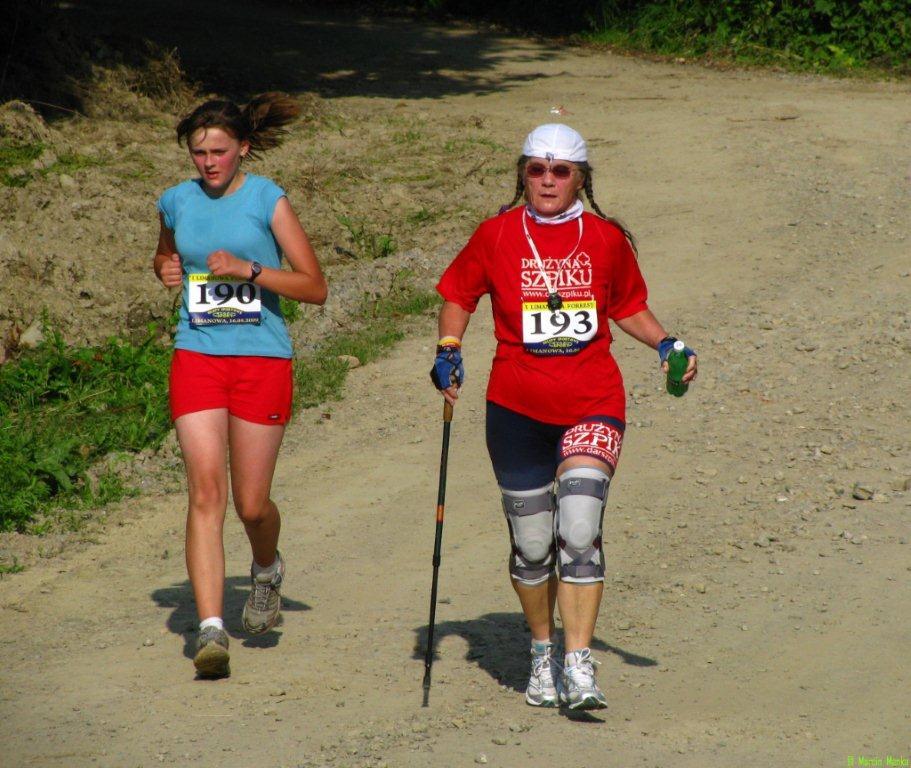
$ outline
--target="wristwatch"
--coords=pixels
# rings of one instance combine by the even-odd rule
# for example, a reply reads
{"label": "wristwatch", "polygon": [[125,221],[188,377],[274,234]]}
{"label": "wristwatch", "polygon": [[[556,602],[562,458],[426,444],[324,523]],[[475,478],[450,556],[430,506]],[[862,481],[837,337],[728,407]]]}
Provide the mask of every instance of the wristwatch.
{"label": "wristwatch", "polygon": [[256,261],[251,261],[251,276],[249,280],[252,284],[258,278],[262,271],[262,265]]}

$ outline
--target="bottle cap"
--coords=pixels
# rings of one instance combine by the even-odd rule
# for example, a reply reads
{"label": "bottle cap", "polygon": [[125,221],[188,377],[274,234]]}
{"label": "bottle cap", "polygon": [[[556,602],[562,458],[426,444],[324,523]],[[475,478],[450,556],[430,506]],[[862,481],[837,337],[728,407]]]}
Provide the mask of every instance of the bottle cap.
{"label": "bottle cap", "polygon": [[678,352],[682,352],[685,348],[684,342],[680,340],[676,340],[673,345],[673,349]]}

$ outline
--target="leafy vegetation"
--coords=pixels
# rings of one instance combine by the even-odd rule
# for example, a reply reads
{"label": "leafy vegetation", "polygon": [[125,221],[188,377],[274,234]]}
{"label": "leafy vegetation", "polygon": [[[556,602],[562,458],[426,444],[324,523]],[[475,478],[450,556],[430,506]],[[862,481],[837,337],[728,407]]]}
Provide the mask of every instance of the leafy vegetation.
{"label": "leafy vegetation", "polygon": [[13,557],[11,563],[6,563],[0,562],[0,576],[7,574],[13,574],[21,572],[25,570],[25,566],[19,563],[17,558]]}
{"label": "leafy vegetation", "polygon": [[423,206],[422,207],[406,215],[405,220],[408,224],[414,227],[419,227],[431,224],[445,216],[445,212],[441,209],[433,210]]}
{"label": "leafy vegetation", "polygon": [[356,316],[359,325],[355,330],[334,334],[322,342],[313,354],[295,359],[295,376],[296,406],[310,407],[326,401],[340,399],[349,364],[344,360],[344,356],[354,356],[362,364],[376,360],[380,355],[403,337],[401,321],[405,316],[420,314],[439,305],[437,293],[415,289],[410,273],[404,270],[399,273],[389,293],[381,298],[365,299]]}
{"label": "leafy vegetation", "polygon": [[283,317],[288,324],[291,324],[300,319],[302,313],[299,302],[280,296],[280,309]]}
{"label": "leafy vegetation", "polygon": [[[160,341],[161,331],[152,324],[144,341],[137,345],[116,338],[99,347],[81,348],[67,347],[59,331],[46,328],[47,338],[35,349],[24,352],[18,359],[0,367],[0,466],[0,531],[43,531],[34,521],[52,508],[77,509],[98,506],[121,498],[131,490],[112,472],[93,472],[93,465],[112,452],[135,452],[159,445],[170,429],[167,395],[171,346]],[[308,407],[340,398],[349,366],[341,356],[356,356],[361,363],[373,361],[402,337],[401,320],[406,316],[424,312],[439,302],[435,294],[415,289],[411,273],[401,271],[386,297],[365,299],[350,328],[329,337],[312,354],[295,360],[296,407]],[[296,302],[281,302],[287,320],[292,323],[300,311]]]}
{"label": "leafy vegetation", "polygon": [[0,530],[26,530],[37,515],[56,505],[72,507],[99,505],[122,496],[126,490],[112,472],[91,478],[89,468],[112,451],[136,451],[159,444],[169,429],[166,395],[170,349],[158,342],[158,329],[150,327],[146,340],[136,346],[117,338],[100,347],[68,348],[58,330],[49,330],[47,337],[36,349],[24,352],[19,359],[0,367],[0,462],[5,470],[0,476]]}
{"label": "leafy vegetation", "polygon": [[0,142],[0,181],[5,187],[25,186],[30,175],[27,169],[32,163],[40,157],[44,149],[41,144],[22,144],[6,142]]}
{"label": "leafy vegetation", "polygon": [[397,144],[413,145],[419,142],[423,137],[422,133],[418,130],[413,129],[409,129],[400,132],[394,133],[392,137],[392,141]]}
{"label": "leafy vegetation", "polygon": [[626,48],[677,56],[701,56],[747,62],[772,63],[795,68],[842,72],[865,67],[883,68],[907,74],[911,57],[911,0],[734,0],[722,3],[709,0],[544,0],[534,3],[510,0],[495,4],[474,0],[424,0],[420,5],[425,11],[491,19],[552,34],[580,34],[586,39]]}
{"label": "leafy vegetation", "polygon": [[649,3],[613,3],[614,9],[605,8],[600,26],[589,38],[667,54],[691,56],[722,56],[736,60],[783,64],[790,67],[842,71],[868,66],[907,71],[911,45],[911,3],[906,0],[852,0],[756,0],[722,3],[694,0],[679,2],[666,1]]}
{"label": "leafy vegetation", "polygon": [[396,247],[393,239],[390,234],[376,232],[366,222],[353,219],[347,216],[338,216],[338,220],[347,233],[352,246],[351,254],[356,258],[366,260],[372,260],[389,256],[395,253]]}
{"label": "leafy vegetation", "polygon": [[85,168],[100,164],[104,161],[73,153],[63,153],[58,157],[41,143],[26,144],[0,140],[0,184],[9,187],[23,187],[36,177],[54,173],[63,173],[70,174]]}

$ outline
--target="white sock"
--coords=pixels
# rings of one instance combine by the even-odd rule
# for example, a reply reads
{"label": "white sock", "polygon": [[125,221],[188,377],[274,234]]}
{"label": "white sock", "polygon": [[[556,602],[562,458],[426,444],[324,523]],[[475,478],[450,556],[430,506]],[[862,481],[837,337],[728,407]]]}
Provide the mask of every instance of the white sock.
{"label": "white sock", "polygon": [[199,623],[199,630],[202,631],[209,627],[214,627],[221,630],[224,630],[224,625],[222,617],[213,616],[205,619]]}
{"label": "white sock", "polygon": [[532,650],[535,654],[542,655],[548,652],[548,650],[556,647],[557,641],[554,637],[547,640],[539,640],[532,638]]}
{"label": "white sock", "polygon": [[541,641],[533,639],[532,642],[532,650],[534,654],[539,655],[543,655],[547,653],[549,649],[553,647],[553,644],[549,641]]}
{"label": "white sock", "polygon": [[575,651],[566,652],[564,662],[566,667],[572,666],[576,666],[579,662],[583,654],[588,651],[590,654],[589,648],[582,648]]}
{"label": "white sock", "polygon": [[277,573],[279,565],[279,559],[277,555],[276,556],[272,563],[268,566],[260,566],[254,559],[252,568],[254,577],[262,575],[266,575],[270,577],[274,576]]}

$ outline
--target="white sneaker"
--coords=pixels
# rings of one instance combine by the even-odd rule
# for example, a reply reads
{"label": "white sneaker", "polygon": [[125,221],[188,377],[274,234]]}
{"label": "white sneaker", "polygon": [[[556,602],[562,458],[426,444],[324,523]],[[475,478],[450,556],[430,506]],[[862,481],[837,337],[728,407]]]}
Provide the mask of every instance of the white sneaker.
{"label": "white sneaker", "polygon": [[559,676],[559,664],[554,656],[554,645],[548,645],[545,653],[536,653],[532,647],[531,656],[531,670],[525,696],[526,703],[532,706],[547,707],[557,707],[559,699],[554,678]]}
{"label": "white sneaker", "polygon": [[608,705],[606,698],[596,683],[594,666],[597,662],[593,660],[589,649],[586,648],[567,653],[566,658],[567,663],[563,670],[559,694],[560,702],[572,709],[584,710],[604,708]]}
{"label": "white sneaker", "polygon": [[215,678],[226,677],[230,674],[229,661],[229,640],[225,631],[217,627],[209,626],[199,632],[197,639],[197,649],[193,661],[200,678]]}
{"label": "white sneaker", "polygon": [[265,632],[275,625],[278,618],[281,606],[280,592],[285,570],[285,565],[280,553],[276,550],[276,557],[278,564],[275,574],[271,576],[255,575],[251,565],[251,576],[252,588],[242,612],[242,622],[245,630],[251,634],[259,634]]}

